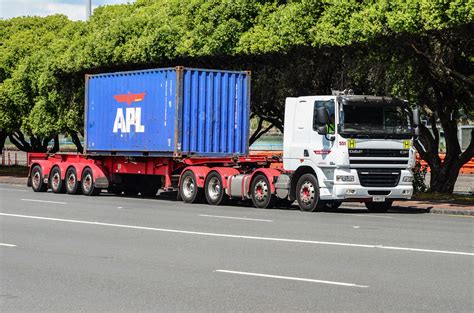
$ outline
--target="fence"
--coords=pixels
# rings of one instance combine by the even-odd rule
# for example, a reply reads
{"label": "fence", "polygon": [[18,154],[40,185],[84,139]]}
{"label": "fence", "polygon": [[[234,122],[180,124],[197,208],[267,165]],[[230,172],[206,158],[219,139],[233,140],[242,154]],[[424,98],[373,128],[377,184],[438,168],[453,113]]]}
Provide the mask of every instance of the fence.
{"label": "fence", "polygon": [[27,153],[22,151],[11,150],[3,149],[1,155],[1,166],[27,166]]}

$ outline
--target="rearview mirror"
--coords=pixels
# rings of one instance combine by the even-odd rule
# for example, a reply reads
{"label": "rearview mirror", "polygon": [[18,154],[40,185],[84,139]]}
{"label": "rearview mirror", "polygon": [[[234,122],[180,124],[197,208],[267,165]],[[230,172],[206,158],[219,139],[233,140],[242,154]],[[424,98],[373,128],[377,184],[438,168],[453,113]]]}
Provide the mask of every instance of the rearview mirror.
{"label": "rearview mirror", "polygon": [[318,126],[322,126],[327,124],[329,117],[329,115],[327,109],[324,107],[319,107],[315,110],[317,110],[317,122]]}
{"label": "rearview mirror", "polygon": [[417,128],[418,127],[420,122],[419,109],[417,108],[416,107],[413,111],[413,124],[414,128]]}

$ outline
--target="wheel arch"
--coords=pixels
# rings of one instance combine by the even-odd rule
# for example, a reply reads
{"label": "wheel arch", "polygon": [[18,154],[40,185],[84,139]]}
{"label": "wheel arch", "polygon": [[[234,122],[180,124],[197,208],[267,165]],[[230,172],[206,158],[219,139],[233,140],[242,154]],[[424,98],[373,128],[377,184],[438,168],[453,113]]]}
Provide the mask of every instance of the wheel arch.
{"label": "wheel arch", "polygon": [[270,184],[270,189],[272,194],[276,193],[275,192],[275,185],[274,185],[276,178],[277,178],[281,175],[281,171],[278,170],[273,168],[261,168],[254,171],[251,176],[247,183],[247,189],[250,193],[250,187],[252,183],[252,182],[256,175],[261,174],[265,175],[268,180]]}
{"label": "wheel arch", "polygon": [[191,171],[194,175],[196,179],[196,183],[199,189],[204,187],[205,180],[208,174],[211,170],[212,169],[206,166],[190,166],[185,168],[184,168],[180,175],[178,185],[180,188],[181,184],[182,175],[188,171]]}
{"label": "wheel arch", "polygon": [[318,181],[317,173],[316,175],[316,173],[312,167],[308,166],[301,166],[294,172],[291,178],[291,182],[290,189],[289,198],[294,200],[295,198],[296,200],[296,189],[297,183],[299,179],[302,175],[307,174],[309,173],[314,175]]}
{"label": "wheel arch", "polygon": [[222,186],[224,189],[228,188],[228,178],[232,176],[240,174],[240,173],[237,169],[233,168],[221,167],[213,167],[215,168],[210,168],[209,172],[206,174],[206,178],[213,172],[214,172],[218,173],[221,177],[222,182]]}

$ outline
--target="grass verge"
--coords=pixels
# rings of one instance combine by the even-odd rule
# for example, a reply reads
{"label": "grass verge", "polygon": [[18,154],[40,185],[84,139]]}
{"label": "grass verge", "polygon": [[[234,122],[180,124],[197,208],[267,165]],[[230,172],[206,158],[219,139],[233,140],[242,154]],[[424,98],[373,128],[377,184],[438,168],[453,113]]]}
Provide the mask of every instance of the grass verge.
{"label": "grass verge", "polygon": [[420,193],[414,194],[411,200],[424,201],[430,201],[449,202],[453,202],[461,204],[474,204],[474,195],[470,194],[450,194],[430,192],[425,192],[427,193]]}

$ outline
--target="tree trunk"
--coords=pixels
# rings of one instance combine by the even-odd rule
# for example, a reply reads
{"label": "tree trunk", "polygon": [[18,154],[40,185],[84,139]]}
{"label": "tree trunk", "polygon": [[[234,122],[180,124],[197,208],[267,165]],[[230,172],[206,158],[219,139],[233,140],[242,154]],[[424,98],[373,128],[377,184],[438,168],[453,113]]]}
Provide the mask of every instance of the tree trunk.
{"label": "tree trunk", "polygon": [[54,153],[58,152],[60,147],[59,144],[59,135],[55,135],[53,138],[53,145],[51,149],[49,151],[50,153]]}
{"label": "tree trunk", "polygon": [[75,145],[78,152],[82,154],[83,152],[83,147],[76,132],[71,132],[70,134],[73,142]]}
{"label": "tree trunk", "polygon": [[0,151],[3,151],[6,139],[8,136],[7,132],[2,130],[0,130]]}

